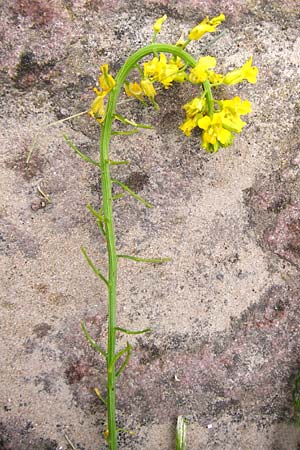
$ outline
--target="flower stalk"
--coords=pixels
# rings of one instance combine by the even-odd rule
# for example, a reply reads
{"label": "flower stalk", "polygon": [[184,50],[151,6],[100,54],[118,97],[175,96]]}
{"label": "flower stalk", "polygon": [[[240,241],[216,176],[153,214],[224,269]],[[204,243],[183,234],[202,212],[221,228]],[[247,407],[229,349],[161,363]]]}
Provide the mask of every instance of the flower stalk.
{"label": "flower stalk", "polygon": [[118,259],[116,248],[116,242],[113,217],[113,207],[112,178],[110,172],[110,165],[109,146],[112,133],[112,127],[119,93],[129,74],[134,68],[138,62],[146,56],[160,52],[165,52],[170,53],[183,59],[189,66],[194,67],[196,63],[193,57],[180,48],[172,45],[164,44],[152,44],[139,50],[129,57],[120,70],[116,78],[116,83],[109,95],[107,106],[100,139],[100,158],[99,162],[103,200],[102,209],[105,220],[105,237],[108,255],[108,333],[106,362],[107,370],[107,397],[106,401],[107,407],[107,439],[110,450],[117,450],[116,401],[116,333],[118,329],[116,313],[117,307],[116,293],[117,281]]}

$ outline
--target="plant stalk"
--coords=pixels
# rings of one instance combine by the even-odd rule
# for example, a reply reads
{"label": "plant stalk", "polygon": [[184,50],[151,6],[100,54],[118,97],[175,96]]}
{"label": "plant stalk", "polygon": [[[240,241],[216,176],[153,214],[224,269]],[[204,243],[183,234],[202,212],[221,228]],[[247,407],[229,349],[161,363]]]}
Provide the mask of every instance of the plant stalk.
{"label": "plant stalk", "polygon": [[185,63],[192,67],[196,65],[194,58],[179,47],[173,45],[163,44],[152,44],[137,51],[128,58],[116,76],[116,85],[110,93],[100,139],[100,167],[103,202],[102,208],[105,219],[105,235],[108,254],[108,328],[107,355],[107,402],[108,442],[110,450],[117,450],[116,402],[116,366],[116,333],[117,329],[116,314],[117,303],[116,296],[117,277],[118,259],[116,251],[115,235],[113,217],[113,211],[112,180],[110,172],[109,155],[109,145],[112,132],[112,125],[115,115],[115,111],[118,97],[121,89],[130,72],[142,58],[150,54],[156,54],[159,52],[167,52],[179,57],[185,61]]}

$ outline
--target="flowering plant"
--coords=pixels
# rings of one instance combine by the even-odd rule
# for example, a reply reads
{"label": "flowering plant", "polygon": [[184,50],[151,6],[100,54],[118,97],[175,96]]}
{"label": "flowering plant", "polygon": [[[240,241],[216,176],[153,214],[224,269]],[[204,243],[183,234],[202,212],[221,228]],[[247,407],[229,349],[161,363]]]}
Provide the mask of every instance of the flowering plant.
{"label": "flowering plant", "polygon": [[[95,209],[88,204],[88,209],[95,218],[105,241],[108,257],[108,273],[104,276],[89,257],[86,250],[82,248],[83,255],[94,272],[106,286],[108,294],[108,332],[106,348],[94,340],[83,322],[82,327],[84,335],[92,348],[103,356],[106,362],[106,395],[102,395],[96,387],[94,392],[107,407],[107,426],[104,434],[110,450],[117,450],[117,437],[120,430],[117,426],[116,411],[116,381],[128,364],[132,349],[129,343],[121,350],[116,350],[117,333],[133,335],[149,332],[150,328],[138,331],[122,328],[117,325],[116,309],[117,271],[119,259],[124,258],[139,262],[159,264],[170,260],[170,258],[141,258],[133,255],[117,254],[113,215],[113,201],[127,193],[151,209],[152,205],[123,183],[111,177],[111,166],[126,164],[130,162],[110,160],[109,147],[111,135],[126,135],[138,132],[139,128],[153,128],[148,125],[138,123],[117,113],[117,103],[120,92],[124,89],[125,94],[130,98],[159,109],[156,97],[160,84],[164,90],[178,83],[190,83],[200,88],[198,95],[182,106],[187,118],[178,126],[186,136],[190,136],[193,130],[198,128],[201,134],[201,145],[208,152],[217,152],[220,147],[227,147],[232,144],[236,134],[240,133],[246,124],[240,117],[251,112],[251,103],[236,96],[230,99],[216,99],[212,91],[223,85],[233,85],[245,81],[255,84],[258,71],[257,67],[252,66],[252,56],[240,67],[225,74],[215,73],[216,59],[211,56],[201,56],[197,61],[186,49],[190,42],[199,40],[207,33],[214,33],[225,18],[224,14],[211,18],[207,17],[189,32],[188,37],[181,36],[175,45],[157,43],[156,40],[167,17],[163,16],[157,20],[153,26],[154,33],[151,44],[140,49],[129,57],[114,78],[110,72],[108,64],[102,64],[97,87],[93,88],[96,96],[87,113],[99,123],[101,130],[99,160],[94,160],[83,153],[65,137],[67,143],[84,161],[96,165],[100,171],[103,198],[101,208]],[[185,421],[180,415],[177,427],[176,450],[184,450],[186,431]],[[125,131],[112,130],[114,122],[120,122],[131,128]],[[112,184],[118,185],[124,192],[114,196],[112,192]],[[130,81],[129,76],[133,70],[138,72],[140,81]],[[145,61],[148,56],[152,57]]]}

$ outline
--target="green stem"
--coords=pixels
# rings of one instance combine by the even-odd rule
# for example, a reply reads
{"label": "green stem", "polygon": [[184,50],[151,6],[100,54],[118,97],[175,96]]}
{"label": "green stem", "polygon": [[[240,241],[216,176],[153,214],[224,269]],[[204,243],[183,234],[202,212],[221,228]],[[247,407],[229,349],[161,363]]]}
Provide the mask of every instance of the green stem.
{"label": "green stem", "polygon": [[213,115],[214,109],[214,101],[211,90],[211,85],[209,81],[207,79],[203,84],[203,86],[207,102],[209,116],[211,117]]}
{"label": "green stem", "polygon": [[193,57],[180,48],[173,45],[165,44],[152,44],[137,51],[128,58],[118,73],[116,79],[116,85],[110,93],[100,140],[100,166],[103,200],[103,212],[105,219],[105,235],[108,254],[108,261],[109,265],[108,270],[108,299],[109,303],[108,308],[108,334],[107,357],[107,400],[108,432],[108,442],[110,450],[117,450],[116,404],[116,370],[115,366],[116,348],[116,333],[117,329],[116,318],[116,298],[117,270],[118,258],[116,252],[115,236],[113,218],[113,209],[112,182],[110,173],[109,154],[109,145],[112,132],[112,126],[118,97],[121,89],[130,72],[142,58],[150,54],[156,54],[160,52],[170,53],[183,59],[189,66],[193,67],[197,64]]}

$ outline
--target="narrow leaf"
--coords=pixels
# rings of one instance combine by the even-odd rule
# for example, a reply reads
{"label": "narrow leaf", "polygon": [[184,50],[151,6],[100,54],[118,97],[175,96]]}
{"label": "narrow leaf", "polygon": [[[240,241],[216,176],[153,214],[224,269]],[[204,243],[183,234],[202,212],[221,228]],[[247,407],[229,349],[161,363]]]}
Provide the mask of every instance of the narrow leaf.
{"label": "narrow leaf", "polygon": [[111,134],[113,136],[121,136],[125,135],[124,136],[136,134],[138,133],[138,130],[136,129],[128,131],[112,131]]}
{"label": "narrow leaf", "polygon": [[119,258],[123,258],[139,262],[152,263],[160,264],[165,262],[172,261],[172,258],[167,257],[165,258],[143,258],[129,255],[123,254],[117,254],[118,259]]}
{"label": "narrow leaf", "polygon": [[110,368],[115,364],[122,355],[130,350],[130,352],[132,348],[128,342],[127,341],[126,347],[121,350],[116,354],[115,355],[112,361]]}
{"label": "narrow leaf", "polygon": [[129,188],[128,186],[121,182],[115,179],[112,179],[111,181],[116,184],[120,186],[123,190],[127,192],[136,199],[142,203],[147,207],[149,208],[153,208],[153,205],[148,202],[141,197]]}
{"label": "narrow leaf", "polygon": [[123,352],[123,354],[126,353],[126,356],[123,362],[120,367],[116,372],[116,378],[120,376],[120,375],[124,370],[128,364],[131,354],[132,347],[130,346],[128,342],[127,341],[127,345],[125,349],[124,348],[125,352]]}
{"label": "narrow leaf", "polygon": [[99,163],[83,153],[70,141],[66,135],[63,135],[64,138],[69,147],[82,159],[86,162],[90,163],[99,167]]}
{"label": "narrow leaf", "polygon": [[124,193],[120,193],[122,194],[117,194],[112,197],[112,199],[113,201],[121,198],[124,197]]}
{"label": "narrow leaf", "polygon": [[116,327],[115,330],[118,331],[126,333],[124,334],[133,335],[141,334],[149,332],[153,331],[149,328],[148,328],[141,330],[134,331],[119,327]]}
{"label": "narrow leaf", "polygon": [[98,212],[90,205],[88,203],[87,207],[88,209],[91,213],[97,220],[98,226],[103,236],[106,237],[106,232],[104,227],[105,221],[105,217],[101,214],[101,210]]}
{"label": "narrow leaf", "polygon": [[102,396],[100,393],[101,392],[97,389],[99,388],[94,388],[94,391],[97,396],[105,406],[107,406],[107,402],[106,401]]}
{"label": "narrow leaf", "polygon": [[186,428],[187,430],[186,423],[186,419],[182,416],[178,416],[177,422],[176,433],[176,450],[186,450]]}
{"label": "narrow leaf", "polygon": [[85,322],[81,322],[81,327],[83,332],[86,339],[89,343],[93,349],[100,353],[105,359],[107,356],[107,355],[104,349],[96,343],[94,339],[92,338],[88,332],[84,323]]}
{"label": "narrow leaf", "polygon": [[87,254],[87,253],[84,247],[81,247],[81,250],[88,264],[96,275],[109,287],[109,285],[108,281],[94,265],[93,263]]}
{"label": "narrow leaf", "polygon": [[112,160],[108,160],[108,163],[111,165],[125,165],[130,164],[130,161],[128,160],[118,161]]}
{"label": "narrow leaf", "polygon": [[115,113],[114,118],[125,124],[127,124],[137,128],[151,129],[155,128],[153,126],[144,124],[136,123],[135,121],[127,119],[124,117],[118,114],[116,114]]}
{"label": "narrow leaf", "polygon": [[91,213],[92,215],[102,222],[104,222],[105,221],[105,217],[100,214],[100,212],[98,212],[89,204],[88,203],[87,208]]}

